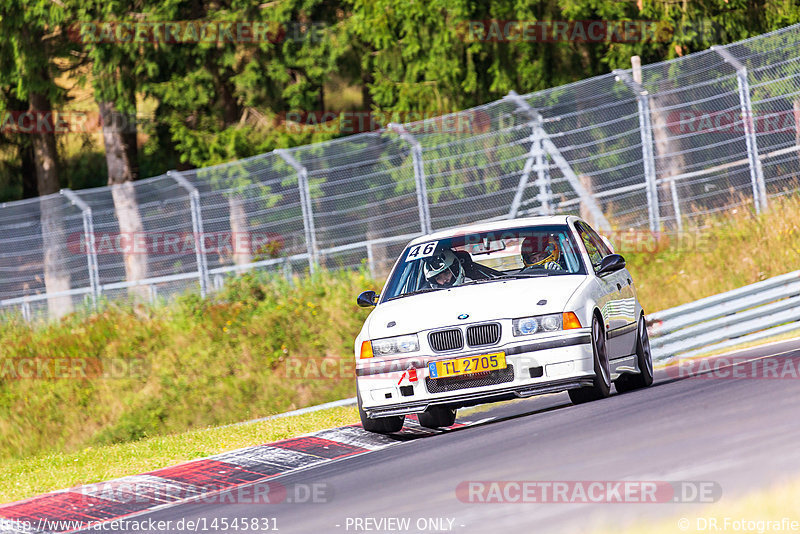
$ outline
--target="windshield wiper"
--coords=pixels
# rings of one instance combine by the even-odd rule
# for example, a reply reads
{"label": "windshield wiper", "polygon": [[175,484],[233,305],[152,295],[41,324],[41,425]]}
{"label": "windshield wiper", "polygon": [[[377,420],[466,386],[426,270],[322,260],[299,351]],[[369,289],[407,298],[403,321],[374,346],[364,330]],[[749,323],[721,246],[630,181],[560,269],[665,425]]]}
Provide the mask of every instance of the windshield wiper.
{"label": "windshield wiper", "polygon": [[547,273],[509,273],[507,274],[500,274],[500,275],[485,279],[472,280],[465,283],[461,285],[467,285],[484,283],[510,279],[521,278],[528,278],[545,277],[550,275]]}
{"label": "windshield wiper", "polygon": [[491,282],[497,281],[501,279],[501,277],[493,277],[491,278],[472,280],[462,283],[461,286],[472,285]]}
{"label": "windshield wiper", "polygon": [[544,272],[542,273],[520,273],[506,274],[500,276],[503,278],[528,278],[545,277],[550,276],[550,273]]}

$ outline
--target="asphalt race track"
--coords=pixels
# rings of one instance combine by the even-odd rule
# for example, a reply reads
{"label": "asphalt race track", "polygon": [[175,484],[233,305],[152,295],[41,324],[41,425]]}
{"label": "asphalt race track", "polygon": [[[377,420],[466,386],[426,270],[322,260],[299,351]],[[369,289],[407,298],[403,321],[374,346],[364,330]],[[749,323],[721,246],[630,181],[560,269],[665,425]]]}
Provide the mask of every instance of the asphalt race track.
{"label": "asphalt race track", "polygon": [[[798,375],[785,375],[786,368],[800,368],[800,339],[735,353],[721,361],[759,359],[688,378],[660,370],[651,388],[580,406],[571,405],[566,394],[521,400],[469,416],[471,420],[494,418],[480,424],[432,436],[287,475],[279,481],[286,487],[323,487],[317,502],[268,504],[192,502],[137,516],[138,521],[203,520],[207,532],[214,532],[213,519],[273,518],[270,525],[285,533],[392,532],[549,533],[586,532],[605,527],[612,531],[628,523],[686,517],[693,521],[708,504],[693,502],[674,503],[514,502],[470,503],[463,489],[469,481],[621,481],[692,482],[682,486],[685,500],[696,501],[692,488],[713,488],[705,498],[729,500],[778,482],[800,478],[800,396]],[[762,365],[783,370],[782,378],[764,377]],[[186,532],[176,527],[150,532]]]}

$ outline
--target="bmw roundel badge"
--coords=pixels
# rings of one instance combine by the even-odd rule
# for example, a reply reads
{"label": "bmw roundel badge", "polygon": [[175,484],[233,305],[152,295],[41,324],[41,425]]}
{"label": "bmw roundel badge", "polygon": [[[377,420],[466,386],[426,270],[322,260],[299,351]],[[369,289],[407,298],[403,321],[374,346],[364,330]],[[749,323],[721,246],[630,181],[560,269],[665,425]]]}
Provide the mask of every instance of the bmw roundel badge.
{"label": "bmw roundel badge", "polygon": [[459,321],[460,320],[464,320],[468,318],[469,316],[470,315],[465,313],[458,316]]}

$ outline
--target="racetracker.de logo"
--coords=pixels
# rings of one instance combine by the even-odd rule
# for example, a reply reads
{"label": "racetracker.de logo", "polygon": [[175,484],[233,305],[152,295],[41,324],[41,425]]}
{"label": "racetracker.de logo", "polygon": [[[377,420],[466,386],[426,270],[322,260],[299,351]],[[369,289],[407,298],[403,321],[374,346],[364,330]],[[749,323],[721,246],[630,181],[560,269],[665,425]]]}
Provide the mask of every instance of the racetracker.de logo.
{"label": "racetracker.de logo", "polygon": [[150,363],[144,358],[115,358],[77,357],[62,358],[46,357],[13,357],[11,358],[0,358],[0,382],[14,380],[73,380],[96,379],[137,379],[144,378],[149,375]]}
{"label": "racetracker.de logo", "polygon": [[138,43],[189,44],[202,43],[225,44],[271,43],[275,44],[287,41],[312,41],[317,42],[322,40],[325,24],[320,22],[290,22],[282,23],[271,21],[226,21],[204,20],[160,21],[113,21],[88,21],[75,23],[68,27],[68,38],[73,42],[84,44],[115,43]]}
{"label": "racetracker.de logo", "polygon": [[94,111],[38,110],[15,111],[7,110],[0,112],[0,132],[8,134],[35,134],[48,133],[57,134],[80,133],[90,133],[104,130],[125,133],[136,132],[143,119],[135,116],[128,116],[118,113],[102,113]]}
{"label": "racetracker.de logo", "polygon": [[277,128],[288,132],[299,133],[308,129],[333,134],[352,134],[377,131],[393,123],[402,124],[405,131],[411,135],[434,134],[477,134],[489,132],[492,127],[492,117],[482,110],[467,110],[454,112],[438,111],[377,111],[373,110],[357,111],[309,110],[294,110],[279,113]]}
{"label": "racetracker.de logo", "polygon": [[523,504],[536,503],[628,504],[679,503],[712,503],[721,499],[722,491],[720,484],[712,481],[597,481],[519,481],[463,481],[456,488],[456,496],[462,502],[471,504],[478,503],[492,504],[509,503]]}
{"label": "racetracker.de logo", "polygon": [[[284,484],[276,481],[271,481],[231,488],[227,483],[185,484],[180,482],[147,480],[143,481],[129,481],[120,479],[81,487],[79,492],[86,504],[91,504],[96,499],[102,499],[124,503],[174,502],[189,499],[208,504],[230,504],[234,505],[249,504],[262,505],[287,503],[298,504],[323,504],[333,501],[334,491],[332,484],[324,482]],[[215,467],[217,476],[232,466],[221,465]]]}
{"label": "racetracker.de logo", "polygon": [[800,358],[785,357],[753,358],[722,356],[717,357],[698,359],[686,359],[665,368],[669,377],[676,378],[715,380],[746,379],[800,379]]}
{"label": "racetracker.de logo", "polygon": [[567,42],[592,43],[669,42],[676,31],[674,25],[660,21],[640,20],[615,21],[605,20],[491,20],[471,20],[461,24],[458,30],[465,42],[531,42],[544,43]]}
{"label": "racetracker.de logo", "polygon": [[84,255],[92,251],[97,254],[118,254],[133,255],[137,254],[158,255],[195,255],[198,249],[205,253],[217,253],[222,255],[237,254],[259,254],[275,257],[282,251],[285,243],[281,235],[270,232],[208,232],[204,233],[182,232],[99,232],[87,234],[76,232],[68,237],[67,244],[70,252],[77,255]]}
{"label": "racetracker.de logo", "polygon": [[770,113],[755,113],[751,115],[743,115],[739,109],[733,110],[682,110],[670,112],[667,117],[667,126],[670,132],[675,135],[694,134],[723,134],[741,136],[747,133],[782,133],[794,135],[800,125],[800,109],[775,111]]}

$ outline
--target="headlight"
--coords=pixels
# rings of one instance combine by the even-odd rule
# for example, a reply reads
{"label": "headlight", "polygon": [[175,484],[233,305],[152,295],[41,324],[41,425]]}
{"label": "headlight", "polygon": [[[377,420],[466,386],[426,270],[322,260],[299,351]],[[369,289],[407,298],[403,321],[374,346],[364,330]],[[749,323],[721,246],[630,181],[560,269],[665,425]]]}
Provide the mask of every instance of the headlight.
{"label": "headlight", "polygon": [[375,356],[384,356],[401,353],[408,353],[420,350],[419,349],[418,335],[414,334],[374,340],[371,343],[373,352]]}
{"label": "headlight", "polygon": [[512,321],[513,336],[518,336],[529,335],[541,332],[550,332],[557,331],[562,329],[562,314],[551,314],[538,316],[519,318]]}

